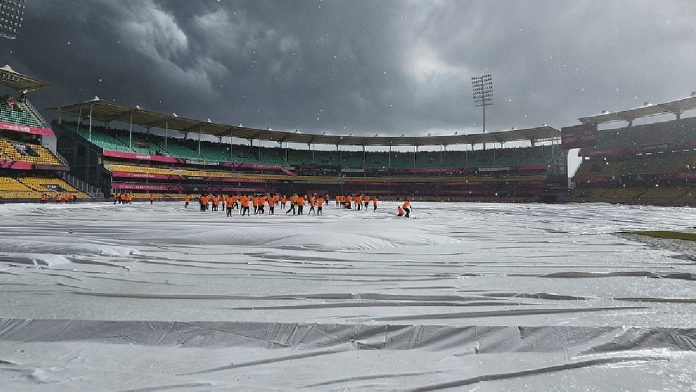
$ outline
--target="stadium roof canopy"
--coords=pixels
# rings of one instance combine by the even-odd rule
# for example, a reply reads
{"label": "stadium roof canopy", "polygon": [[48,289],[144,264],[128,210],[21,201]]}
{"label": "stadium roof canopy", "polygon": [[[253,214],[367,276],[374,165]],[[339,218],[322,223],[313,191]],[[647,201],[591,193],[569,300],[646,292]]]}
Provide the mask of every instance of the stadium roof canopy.
{"label": "stadium roof canopy", "polygon": [[24,91],[28,92],[40,89],[50,85],[46,82],[15,72],[9,65],[6,65],[0,68],[0,84],[14,89],[20,92]]}
{"label": "stadium roof canopy", "polygon": [[647,103],[642,107],[616,112],[604,112],[600,115],[579,118],[579,121],[584,124],[591,124],[596,125],[610,122],[621,121],[626,121],[632,123],[636,119],[670,113],[674,114],[679,118],[682,112],[689,110],[696,109],[696,94],[692,94],[690,97],[659,104],[651,104]]}
{"label": "stadium roof canopy", "polygon": [[308,144],[371,146],[418,146],[496,143],[526,140],[538,141],[552,139],[560,136],[559,130],[549,126],[517,130],[484,133],[441,136],[368,136],[336,135],[270,130],[251,128],[240,125],[230,125],[213,122],[209,120],[203,121],[178,116],[174,114],[164,114],[145,110],[141,108],[122,105],[95,97],[95,99],[71,105],[50,109],[59,111],[61,116],[66,115],[87,118],[91,115],[93,120],[107,123],[115,121],[148,127],[152,127],[217,136],[227,136],[250,140],[257,140]]}

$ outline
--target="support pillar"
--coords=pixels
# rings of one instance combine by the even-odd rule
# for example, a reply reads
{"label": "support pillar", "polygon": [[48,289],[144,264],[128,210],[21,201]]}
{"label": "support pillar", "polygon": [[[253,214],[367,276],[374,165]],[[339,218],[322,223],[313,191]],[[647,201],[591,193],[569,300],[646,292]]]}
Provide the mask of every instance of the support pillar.
{"label": "support pillar", "polygon": [[90,105],[89,122],[89,137],[88,139],[91,143],[92,137],[92,117],[93,105]]}
{"label": "support pillar", "polygon": [[392,147],[391,142],[389,146],[388,157],[388,169],[391,170],[391,157]]}
{"label": "support pillar", "polygon": [[202,128],[199,128],[199,132],[198,147],[198,154],[200,158],[201,156],[201,144],[202,132]]}
{"label": "support pillar", "polygon": [[363,154],[363,169],[367,168],[366,167],[366,150],[365,145],[362,146]]}
{"label": "support pillar", "polygon": [[130,115],[129,126],[129,148],[133,149],[132,148],[132,114]]}
{"label": "support pillar", "polygon": [[169,122],[165,121],[165,149],[168,153],[168,123]]}
{"label": "support pillar", "polygon": [[78,119],[76,129],[79,133],[79,128],[81,121],[82,108],[80,108],[78,114]]}

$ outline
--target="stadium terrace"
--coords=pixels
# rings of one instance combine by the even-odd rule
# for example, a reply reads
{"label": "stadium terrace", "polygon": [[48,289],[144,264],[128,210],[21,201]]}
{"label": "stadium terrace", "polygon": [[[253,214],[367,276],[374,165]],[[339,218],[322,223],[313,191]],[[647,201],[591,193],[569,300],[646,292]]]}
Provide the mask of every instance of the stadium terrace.
{"label": "stadium terrace", "polygon": [[[364,194],[396,199],[408,196],[417,199],[510,202],[533,201],[602,201],[637,204],[696,205],[696,192],[691,192],[695,169],[696,122],[681,114],[696,108],[696,95],[663,103],[579,118],[580,124],[556,129],[549,126],[483,133],[434,136],[359,136],[252,128],[156,112],[97,98],[52,109],[58,118],[50,124],[29,101],[30,92],[49,86],[46,82],[15,72],[10,66],[0,68],[0,83],[16,93],[5,96],[0,107],[0,170],[2,185],[0,192],[3,201],[88,200],[110,198],[112,194],[130,194],[134,200],[181,199],[190,193],[327,194],[335,195]],[[569,179],[567,161],[570,149],[578,149],[583,162],[575,174]],[[674,120],[634,125],[635,120],[665,114],[675,115]],[[624,120],[628,126],[602,131],[598,126]],[[293,148],[289,145],[308,145],[308,149]],[[313,148],[320,145],[336,147],[327,149]]]}

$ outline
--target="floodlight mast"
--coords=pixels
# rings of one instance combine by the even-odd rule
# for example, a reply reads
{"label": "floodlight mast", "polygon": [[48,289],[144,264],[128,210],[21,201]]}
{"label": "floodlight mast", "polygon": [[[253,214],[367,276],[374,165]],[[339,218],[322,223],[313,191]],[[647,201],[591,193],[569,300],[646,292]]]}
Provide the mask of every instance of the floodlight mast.
{"label": "floodlight mast", "polygon": [[[484,134],[486,131],[486,106],[489,106],[493,104],[493,89],[492,74],[485,74],[480,76],[471,77],[473,96],[474,101],[476,106],[482,108],[483,117],[482,128]],[[486,150],[486,145],[484,141],[483,145],[483,149]]]}
{"label": "floodlight mast", "polygon": [[24,20],[24,11],[26,7],[26,0],[0,0],[0,38],[15,40],[18,35]]}

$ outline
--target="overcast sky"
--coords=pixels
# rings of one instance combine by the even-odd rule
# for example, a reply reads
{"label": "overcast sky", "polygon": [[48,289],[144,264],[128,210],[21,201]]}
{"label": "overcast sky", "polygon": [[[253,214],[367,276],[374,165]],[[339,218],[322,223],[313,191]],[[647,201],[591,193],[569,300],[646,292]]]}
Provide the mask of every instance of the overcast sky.
{"label": "overcast sky", "polygon": [[487,129],[492,130],[536,126],[546,123],[558,127],[577,123],[577,117],[599,113],[603,109],[615,110],[684,97],[696,89],[696,0],[612,1],[407,1],[352,0],[348,1],[114,0],[29,0],[21,33],[16,41],[0,41],[0,53],[16,70],[49,81],[53,86],[36,94],[33,101],[42,107],[72,103],[96,97],[197,118],[264,128],[362,134],[436,134],[480,131],[481,115],[472,101],[470,76],[492,72],[494,76],[494,106],[488,109]]}

